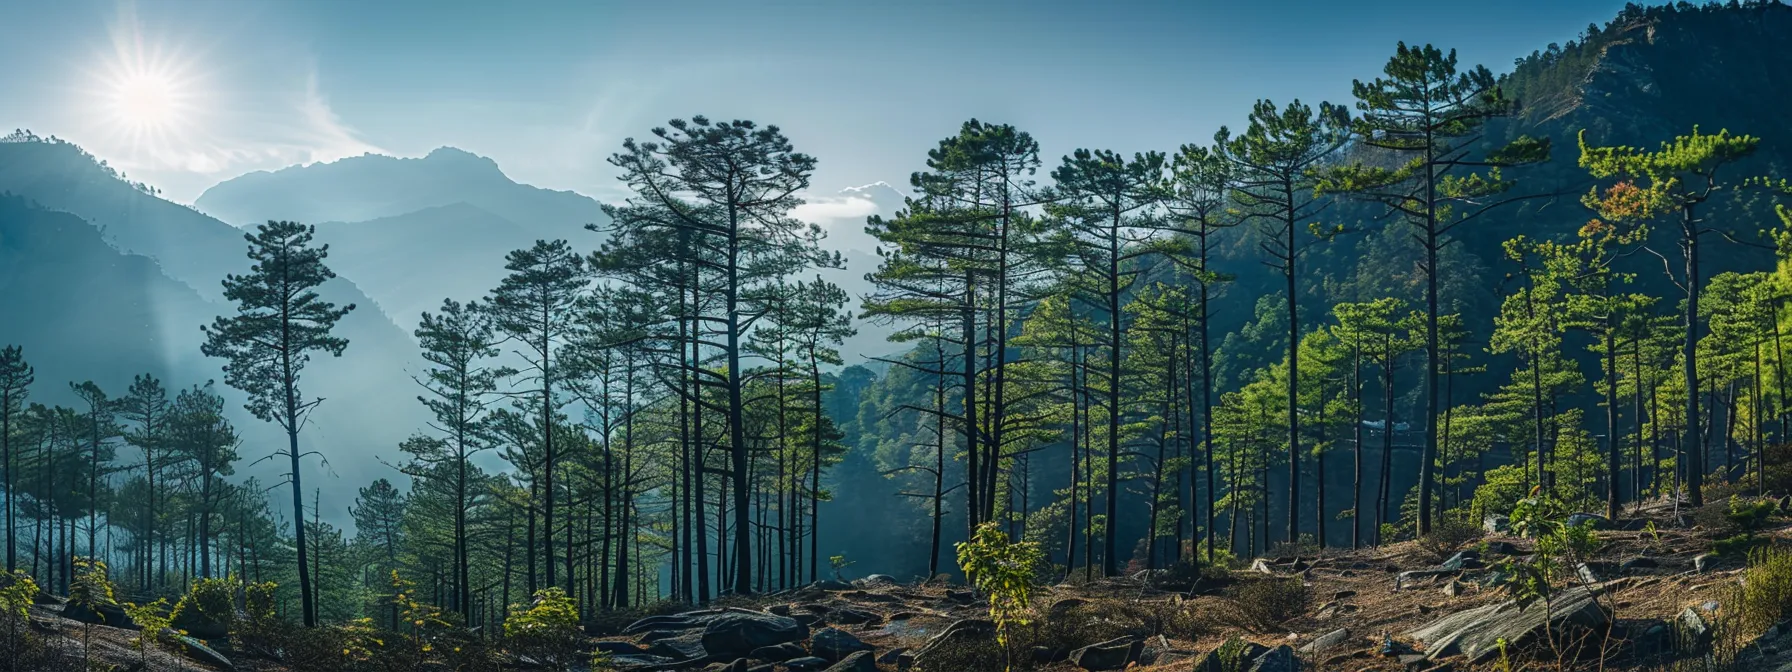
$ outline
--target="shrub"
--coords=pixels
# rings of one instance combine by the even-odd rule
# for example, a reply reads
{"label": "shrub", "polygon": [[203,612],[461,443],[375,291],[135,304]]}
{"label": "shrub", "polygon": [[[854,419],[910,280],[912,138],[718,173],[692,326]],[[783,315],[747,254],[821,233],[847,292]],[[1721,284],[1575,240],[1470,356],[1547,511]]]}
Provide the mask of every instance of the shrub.
{"label": "shrub", "polygon": [[1769,547],[1750,553],[1748,564],[1742,576],[1741,595],[1733,615],[1745,633],[1754,634],[1763,633],[1776,624],[1792,610],[1792,551]]}
{"label": "shrub", "polygon": [[579,651],[583,638],[579,630],[577,611],[573,601],[560,588],[548,588],[535,593],[531,606],[525,609],[513,604],[503,626],[506,646],[514,653],[531,658],[537,663],[551,669],[568,670],[579,660]]}
{"label": "shrub", "polygon": [[1526,496],[1527,488],[1526,465],[1502,465],[1486,471],[1486,482],[1475,489],[1470,505],[1473,512],[1480,515],[1510,512],[1518,501]]}
{"label": "shrub", "polygon": [[244,607],[241,619],[233,619],[229,632],[232,648],[265,657],[274,657],[278,654],[281,635],[285,629],[278,618],[275,605],[276,583],[271,582],[253,582],[244,584]]}
{"label": "shrub", "polygon": [[1266,578],[1245,583],[1234,591],[1232,597],[1246,614],[1266,626],[1280,623],[1300,614],[1307,605],[1308,593],[1300,578]]}
{"label": "shrub", "polygon": [[1467,518],[1464,512],[1452,511],[1434,521],[1431,533],[1420,536],[1417,541],[1418,546],[1438,561],[1445,560],[1472,542],[1480,539],[1483,535],[1482,528]]}
{"label": "shrub", "polygon": [[58,665],[62,652],[52,648],[29,625],[29,610],[39,590],[33,579],[24,571],[16,570],[10,574],[0,574],[0,638],[0,670],[32,670],[65,669]]}
{"label": "shrub", "polygon": [[234,626],[235,617],[234,598],[235,580],[223,578],[198,578],[190,586],[188,592],[179,599],[169,616],[170,626],[202,639],[212,639],[227,636]]}
{"label": "shrub", "polygon": [[1038,573],[1038,565],[1043,562],[1044,554],[1037,544],[1030,542],[1011,542],[1001,527],[993,523],[984,523],[975,530],[970,539],[956,545],[958,565],[976,590],[985,595],[989,605],[989,614],[996,627],[996,639],[1009,659],[1009,632],[1015,625],[1025,625]]}
{"label": "shrub", "polygon": [[1321,554],[1321,550],[1313,536],[1302,534],[1298,540],[1277,542],[1268,549],[1267,555],[1271,557],[1315,557]]}

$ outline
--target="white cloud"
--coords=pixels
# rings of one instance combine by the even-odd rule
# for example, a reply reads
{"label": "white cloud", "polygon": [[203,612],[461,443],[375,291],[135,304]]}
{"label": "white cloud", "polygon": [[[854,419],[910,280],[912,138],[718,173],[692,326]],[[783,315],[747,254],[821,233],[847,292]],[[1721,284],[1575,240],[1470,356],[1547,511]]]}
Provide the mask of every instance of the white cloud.
{"label": "white cloud", "polygon": [[878,213],[878,205],[868,198],[856,196],[810,198],[806,202],[793,210],[791,214],[794,218],[827,226],[843,219],[862,219]]}

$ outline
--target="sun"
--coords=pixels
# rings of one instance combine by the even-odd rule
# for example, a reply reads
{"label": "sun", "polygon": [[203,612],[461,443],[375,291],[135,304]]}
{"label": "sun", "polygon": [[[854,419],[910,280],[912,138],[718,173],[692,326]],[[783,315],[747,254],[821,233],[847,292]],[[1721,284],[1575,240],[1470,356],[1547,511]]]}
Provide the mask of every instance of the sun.
{"label": "sun", "polygon": [[109,138],[105,145],[140,158],[158,157],[171,160],[190,155],[191,147],[207,125],[206,110],[214,103],[207,98],[208,80],[196,54],[181,48],[179,44],[151,38],[136,21],[130,13],[113,26],[110,46],[86,65],[86,95],[80,106],[89,121]]}
{"label": "sun", "polygon": [[183,93],[178,82],[169,73],[148,71],[128,73],[112,84],[113,89],[110,96],[110,114],[114,122],[129,130],[141,133],[153,133],[164,132],[178,125],[181,121]]}

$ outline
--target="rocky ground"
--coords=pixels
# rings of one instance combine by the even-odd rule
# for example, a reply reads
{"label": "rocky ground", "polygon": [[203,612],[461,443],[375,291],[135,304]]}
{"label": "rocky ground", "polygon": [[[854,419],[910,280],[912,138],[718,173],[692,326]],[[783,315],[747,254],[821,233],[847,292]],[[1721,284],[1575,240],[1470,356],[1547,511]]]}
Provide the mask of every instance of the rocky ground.
{"label": "rocky ground", "polygon": [[[1742,573],[1742,561],[1709,554],[1717,534],[1660,502],[1601,525],[1598,553],[1547,601],[1519,607],[1502,586],[1501,561],[1534,553],[1534,541],[1497,532],[1456,545],[1411,542],[1304,557],[1263,558],[1244,568],[1193,573],[1139,572],[1129,578],[1058,584],[1038,591],[1026,625],[1016,625],[1001,646],[983,602],[968,589],[943,582],[906,584],[878,575],[851,582],[827,581],[782,593],[729,600],[716,607],[597,625],[591,647],[607,653],[612,669],[723,672],[968,672],[1003,669],[1060,671],[1091,670],[1284,672],[1298,669],[1359,671],[1584,670],[1685,670],[1687,662],[1709,657],[1737,670],[1792,672],[1792,626],[1780,624],[1742,646],[1710,646]],[[247,659],[228,663],[191,647],[181,655],[153,651],[146,664],[132,644],[135,631],[85,622],[96,619],[49,600],[32,608],[32,623],[77,670],[284,670],[277,662]],[[1792,545],[1792,518],[1784,511],[1761,535],[1771,543]]]}
{"label": "rocky ground", "polygon": [[[1580,578],[1547,600],[1520,608],[1502,587],[1501,560],[1533,554],[1534,541],[1493,532],[1443,559],[1436,545],[1408,542],[1372,549],[1257,560],[1252,566],[1181,582],[1166,572],[1141,572],[1128,579],[1059,584],[1039,592],[1029,624],[1017,627],[1008,645],[1015,669],[1268,672],[1298,669],[1343,670],[1610,669],[1669,669],[1705,645],[1722,612],[1723,591],[1737,585],[1742,562],[1708,554],[1715,536],[1660,502],[1619,521],[1598,520],[1600,549],[1585,566],[1574,568]],[[726,607],[644,619],[601,641],[621,670],[683,669],[736,672],[866,672],[910,669],[953,672],[1003,668],[985,605],[960,586],[903,584],[875,575],[852,583],[830,581]],[[1792,634],[1781,644],[1782,625],[1746,651],[1730,651],[1741,669],[1792,670]],[[1776,529],[1762,533],[1776,543],[1792,543],[1792,524],[1777,518]],[[1291,594],[1285,587],[1296,577],[1305,589]]]}

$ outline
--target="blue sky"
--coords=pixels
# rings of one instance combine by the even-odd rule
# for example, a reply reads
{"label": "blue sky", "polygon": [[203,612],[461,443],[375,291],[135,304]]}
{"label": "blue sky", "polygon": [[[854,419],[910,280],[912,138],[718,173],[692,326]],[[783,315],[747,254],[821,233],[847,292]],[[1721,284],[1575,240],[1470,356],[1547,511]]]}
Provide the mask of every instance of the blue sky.
{"label": "blue sky", "polygon": [[[414,156],[446,144],[491,156],[516,180],[615,200],[615,176],[603,160],[628,136],[643,136],[670,117],[700,114],[777,124],[819,161],[816,195],[881,180],[901,185],[932,145],[969,117],[1014,124],[1040,139],[1049,165],[1077,146],[1141,151],[1209,141],[1220,124],[1238,123],[1254,98],[1348,101],[1350,80],[1375,76],[1398,40],[1458,48],[1464,61],[1503,71],[1518,57],[1613,17],[1623,0],[1507,0],[1487,2],[1289,0],[1146,2],[412,2],[163,0],[136,3],[96,0],[6,1],[7,39],[0,41],[0,125],[67,137],[184,203],[218,181],[250,171],[372,152]],[[129,109],[142,94],[155,98],[153,120]],[[152,81],[150,94],[120,92],[142,78]]]}

